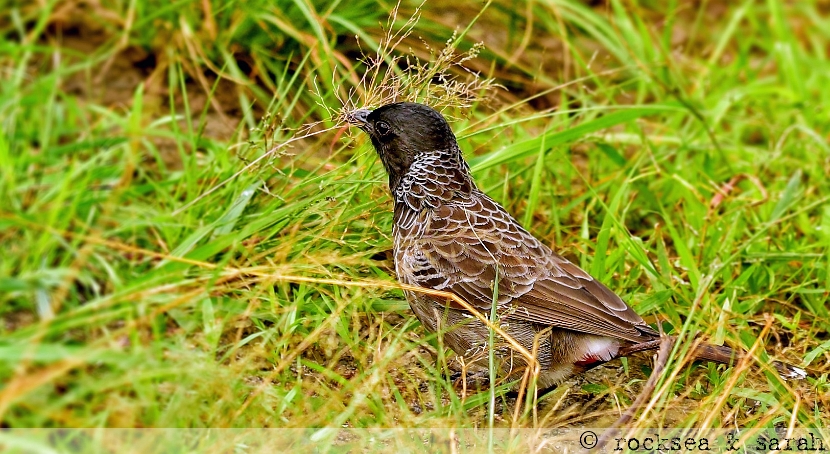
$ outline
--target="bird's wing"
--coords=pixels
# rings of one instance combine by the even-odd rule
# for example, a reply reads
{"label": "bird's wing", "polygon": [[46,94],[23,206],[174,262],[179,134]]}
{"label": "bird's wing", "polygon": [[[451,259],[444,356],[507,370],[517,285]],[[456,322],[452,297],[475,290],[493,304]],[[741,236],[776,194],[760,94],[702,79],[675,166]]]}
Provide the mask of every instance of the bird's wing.
{"label": "bird's wing", "polygon": [[[525,230],[498,204],[481,192],[465,203],[441,204],[434,209],[421,211],[411,221],[400,224],[396,263],[399,279],[405,283],[454,293],[484,313],[489,312],[492,303],[498,263],[498,308],[502,318],[515,319],[592,334],[640,342],[652,339],[657,333],[613,292],[575,265],[553,252]],[[452,308],[463,309],[457,303],[449,302]]]}

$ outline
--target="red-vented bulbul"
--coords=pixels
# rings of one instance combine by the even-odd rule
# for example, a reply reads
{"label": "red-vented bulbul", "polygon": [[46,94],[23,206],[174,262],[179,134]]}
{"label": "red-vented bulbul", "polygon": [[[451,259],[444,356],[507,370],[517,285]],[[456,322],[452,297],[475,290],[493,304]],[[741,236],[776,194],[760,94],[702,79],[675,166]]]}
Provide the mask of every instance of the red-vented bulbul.
{"label": "red-vented bulbul", "polygon": [[[400,283],[454,293],[483,313],[489,314],[493,301],[497,301],[498,322],[501,328],[529,351],[540,332],[537,360],[541,367],[538,386],[546,388],[570,376],[631,352],[658,348],[661,336],[612,291],[580,268],[554,252],[522,227],[503,207],[477,188],[451,129],[441,114],[428,106],[414,103],[393,103],[374,110],[359,109],[348,114],[348,121],[367,133],[389,176],[389,187],[394,200],[393,247],[397,277]],[[458,354],[468,358],[482,358],[489,338],[488,327],[455,302],[408,290],[406,296],[413,311],[428,331],[442,330],[444,342]],[[702,344],[691,354],[696,358],[732,365],[743,354],[728,347]],[[526,364],[522,357],[499,344],[498,351],[503,375],[522,370]],[[803,371],[779,364],[779,371],[788,376],[799,376]],[[497,296],[494,300],[494,284],[498,277]]]}

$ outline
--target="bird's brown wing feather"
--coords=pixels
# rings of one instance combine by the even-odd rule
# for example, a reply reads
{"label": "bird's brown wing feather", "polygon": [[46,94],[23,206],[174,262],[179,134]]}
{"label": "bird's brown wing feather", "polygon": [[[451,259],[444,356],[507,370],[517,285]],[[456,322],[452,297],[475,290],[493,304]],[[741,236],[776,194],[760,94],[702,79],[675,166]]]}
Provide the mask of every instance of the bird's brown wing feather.
{"label": "bird's brown wing feather", "polygon": [[[553,252],[521,227],[503,208],[481,192],[464,203],[441,204],[433,210],[422,211],[416,219],[398,224],[400,239],[396,260],[399,278],[405,283],[452,292],[483,312],[489,312],[493,299],[493,284],[498,263],[498,297],[499,311],[503,319],[517,319],[592,334],[640,342],[652,339],[657,334],[629,307],[615,294],[578,267]],[[457,303],[449,302],[453,308],[462,309]]]}

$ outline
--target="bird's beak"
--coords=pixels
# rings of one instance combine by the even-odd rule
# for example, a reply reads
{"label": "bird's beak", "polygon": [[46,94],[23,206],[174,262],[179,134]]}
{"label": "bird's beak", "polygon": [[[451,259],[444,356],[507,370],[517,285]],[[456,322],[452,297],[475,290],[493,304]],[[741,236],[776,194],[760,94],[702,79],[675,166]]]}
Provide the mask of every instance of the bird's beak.
{"label": "bird's beak", "polygon": [[347,114],[346,119],[347,122],[364,130],[365,130],[368,125],[367,121],[369,114],[370,116],[371,111],[367,109],[357,109]]}

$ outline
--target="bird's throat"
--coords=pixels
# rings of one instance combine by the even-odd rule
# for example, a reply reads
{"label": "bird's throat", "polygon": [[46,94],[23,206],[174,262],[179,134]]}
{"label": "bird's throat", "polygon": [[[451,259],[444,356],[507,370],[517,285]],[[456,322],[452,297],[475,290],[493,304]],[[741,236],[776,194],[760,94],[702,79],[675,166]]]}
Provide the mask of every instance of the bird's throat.
{"label": "bird's throat", "polygon": [[459,153],[443,152],[434,152],[417,156],[399,179],[395,180],[390,172],[390,188],[396,201],[404,203],[413,209],[434,208],[441,204],[457,200],[467,199],[476,188],[466,164],[461,158]]}

